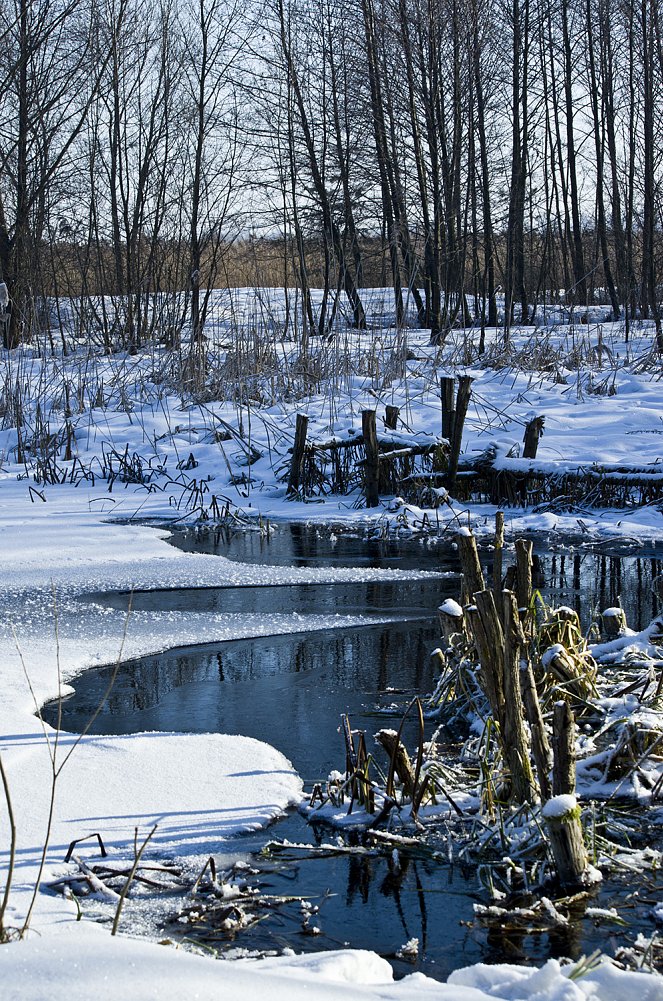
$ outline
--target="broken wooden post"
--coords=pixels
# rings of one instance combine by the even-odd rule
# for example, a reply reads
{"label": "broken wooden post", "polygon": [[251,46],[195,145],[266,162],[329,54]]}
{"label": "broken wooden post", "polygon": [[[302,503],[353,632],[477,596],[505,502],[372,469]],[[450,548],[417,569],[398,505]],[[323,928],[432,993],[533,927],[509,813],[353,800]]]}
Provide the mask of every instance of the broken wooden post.
{"label": "broken wooden post", "polygon": [[463,429],[471,394],[471,384],[473,380],[470,376],[460,376],[459,381],[455,412],[448,471],[448,487],[451,491],[455,485],[462,440]]}
{"label": "broken wooden post", "polygon": [[[393,770],[399,778],[404,796],[412,800],[415,790],[415,773],[406,749],[400,740],[397,732],[391,729],[382,729],[375,735],[375,739],[385,751],[393,765]],[[389,775],[392,781],[388,783],[386,790],[386,796],[393,796],[393,772],[390,765]]]}
{"label": "broken wooden post", "polygon": [[364,494],[367,507],[376,507],[379,503],[378,479],[379,475],[379,455],[376,426],[376,410],[363,410],[362,415],[362,431],[365,453],[364,476]]}
{"label": "broken wooden post", "polygon": [[560,795],[552,798],[544,805],[542,815],[545,821],[558,879],[563,886],[574,887],[586,881],[588,860],[583,838],[580,808],[574,795]]}
{"label": "broken wooden post", "polygon": [[520,665],[520,676],[522,696],[526,717],[530,727],[532,751],[538,779],[542,802],[546,802],[552,794],[552,788],[550,778],[550,773],[552,762],[552,754],[538,696],[533,670],[529,658],[522,658]]}
{"label": "broken wooden post", "polygon": [[460,634],[465,636],[464,615],[462,607],[454,599],[447,599],[438,609],[438,615],[445,645],[445,649],[449,647],[453,636]]}
{"label": "broken wooden post", "polygon": [[545,418],[541,416],[534,418],[528,422],[525,428],[524,440],[523,458],[534,459],[537,453],[539,439],[543,435],[544,431]]}
{"label": "broken wooden post", "polygon": [[604,610],[601,614],[602,628],[602,633],[605,640],[608,641],[619,638],[625,634],[627,627],[626,617],[624,611],[621,607],[616,606]]}
{"label": "broken wooden post", "polygon": [[301,414],[297,414],[295,434],[290,470],[287,488],[287,494],[293,494],[298,492],[301,484],[303,469],[303,463],[306,444],[308,423],[308,416]]}
{"label": "broken wooden post", "polygon": [[502,579],[503,567],[504,527],[504,513],[501,511],[497,511],[495,517],[495,531],[492,582],[495,601],[499,611],[501,612]]}
{"label": "broken wooden post", "polygon": [[392,430],[396,430],[398,417],[400,412],[400,408],[393,405],[387,405],[385,411],[385,416],[384,420],[385,428]]}
{"label": "broken wooden post", "polygon": [[587,871],[588,859],[584,844],[581,820],[581,812],[575,796],[575,724],[572,711],[567,701],[559,701],[554,705],[553,722],[553,746],[554,752],[553,775],[553,797],[544,806],[543,811],[558,876],[562,885],[574,886],[582,883]]}
{"label": "broken wooden post", "polygon": [[462,529],[456,537],[463,579],[462,584],[462,600],[463,604],[473,600],[473,595],[477,592],[485,589],[485,583],[479,560],[476,540],[469,529]]}
{"label": "broken wooden post", "polygon": [[532,572],[533,562],[532,557],[533,543],[528,540],[520,539],[515,542],[516,560],[516,595],[522,623],[525,630],[528,635],[531,624],[530,608],[532,593]]}
{"label": "broken wooden post", "polygon": [[[487,615],[482,616],[477,605],[470,605],[465,608],[465,612],[480,663],[480,681],[489,705],[490,712],[499,727],[504,715],[503,675],[503,650],[504,640],[500,621],[495,622]],[[479,595],[487,592],[478,592]]]}
{"label": "broken wooden post", "polygon": [[[537,798],[537,791],[529,757],[529,745],[525,727],[520,678],[520,660],[521,650],[527,643],[521,627],[515,595],[511,592],[504,592],[502,602],[504,621],[504,707],[503,738],[505,757],[510,770],[514,795],[519,803],[534,803]],[[492,592],[486,592],[492,596]]]}
{"label": "broken wooden post", "polygon": [[566,700],[560,700],[555,703],[553,710],[553,752],[554,756],[553,775],[553,796],[575,794],[576,780],[575,737],[575,724],[574,715],[570,706]]}
{"label": "broken wooden post", "polygon": [[441,398],[441,429],[442,437],[448,441],[451,446],[454,431],[455,413],[455,403],[454,399],[455,379],[452,377],[442,377],[440,380]]}

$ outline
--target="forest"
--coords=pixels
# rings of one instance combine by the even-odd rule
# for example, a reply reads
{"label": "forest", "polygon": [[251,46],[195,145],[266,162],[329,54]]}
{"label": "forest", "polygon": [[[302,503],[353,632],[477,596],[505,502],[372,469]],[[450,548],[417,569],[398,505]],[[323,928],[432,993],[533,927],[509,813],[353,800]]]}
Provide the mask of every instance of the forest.
{"label": "forest", "polygon": [[11,349],[57,323],[62,297],[73,302],[77,339],[132,352],[154,337],[175,346],[187,330],[192,350],[200,344],[214,288],[275,286],[291,290],[283,330],[306,346],[310,334],[329,336],[342,315],[357,329],[367,325],[363,289],[380,286],[394,289],[394,325],[429,329],[436,344],[458,326],[503,327],[506,341],[512,323],[532,320],[536,306],[561,302],[578,313],[600,300],[628,328],[633,319],[653,319],[657,349],[661,353],[662,151],[658,140],[663,100],[662,14],[657,0],[552,0],[305,0],[271,0],[261,5],[234,0],[2,0],[0,10],[0,264],[9,299],[4,320],[4,346]]}

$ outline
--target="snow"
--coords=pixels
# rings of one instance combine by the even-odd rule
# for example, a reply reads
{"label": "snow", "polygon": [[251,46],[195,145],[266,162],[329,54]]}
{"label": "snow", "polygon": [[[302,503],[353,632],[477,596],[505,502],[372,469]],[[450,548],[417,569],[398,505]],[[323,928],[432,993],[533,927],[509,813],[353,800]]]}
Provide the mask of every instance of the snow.
{"label": "snow", "polygon": [[[140,841],[157,825],[149,849],[158,856],[183,855],[201,859],[244,831],[267,825],[301,797],[301,780],[278,750],[243,736],[162,733],[74,738],[42,726],[33,712],[45,699],[68,692],[67,684],[88,667],[184,645],[302,630],[307,623],[297,614],[244,615],[133,611],[130,616],[94,603],[88,593],[112,589],[235,586],[414,578],[423,574],[389,570],[244,566],[219,557],[185,553],[167,546],[165,529],[146,526],[145,519],[194,522],[207,512],[212,499],[258,524],[285,517],[370,530],[420,531],[425,519],[445,530],[487,536],[493,531],[494,506],[448,502],[436,512],[386,498],[374,513],[362,508],[360,494],[287,500],[284,479],[298,411],[307,413],[311,440],[349,439],[358,432],[361,409],[398,405],[409,432],[392,436],[401,443],[433,441],[439,434],[439,372],[461,354],[463,332],[451,334],[446,359],[429,347],[427,331],[406,332],[415,359],[389,384],[350,364],[340,385],[322,388],[305,399],[269,400],[249,411],[228,400],[195,404],[184,402],[158,371],[168,361],[157,356],[52,359],[28,350],[0,356],[4,389],[25,388],[22,449],[27,450],[38,401],[51,436],[71,428],[74,460],[56,455],[62,482],[45,482],[39,449],[19,462],[17,429],[4,397],[0,433],[0,676],[0,749],[17,820],[17,865],[4,924],[18,930],[30,906],[46,835],[53,771],[59,771],[43,881],[61,875],[68,843],[99,831],[111,856],[131,859],[135,828]],[[576,981],[553,959],[539,970],[510,966],[478,966],[455,972],[444,985],[416,972],[395,983],[389,963],[370,952],[352,951],[231,962],[214,960],[153,943],[116,937],[87,920],[77,921],[75,905],[62,897],[40,892],[26,939],[0,948],[2,1001],[69,1001],[257,997],[288,1001],[348,998],[459,1001],[535,998],[539,1001],[662,1001],[661,978],[621,971],[605,961]],[[618,326],[603,325],[602,338],[622,366],[609,371],[613,395],[596,393],[596,372],[536,372],[501,366],[472,368],[473,392],[463,442],[465,455],[472,458],[494,443],[501,464],[518,463],[524,423],[532,413],[546,418],[536,464],[557,473],[568,467],[636,465],[657,481],[663,413],[659,381],[638,364],[652,336],[646,326],[626,346]],[[657,505],[615,511],[508,510],[506,532],[580,533],[587,539],[660,540],[663,518]],[[564,327],[549,333],[552,351],[591,353],[596,330]],[[602,646],[618,658],[630,644],[650,649],[657,633],[651,629]],[[119,476],[123,456],[138,456],[143,472],[137,483]],[[0,858],[6,871],[9,841],[6,809],[0,809]],[[317,626],[347,628],[362,616],[318,616]],[[512,343],[524,355],[537,332],[513,330]],[[404,332],[381,331],[382,343],[402,349]],[[239,425],[249,420],[249,439],[260,455],[252,464]],[[358,358],[374,335],[355,333]],[[77,847],[86,860],[98,851],[92,840]],[[65,382],[70,388],[71,414],[61,398]],[[104,406],[95,401],[101,386]]]}
{"label": "snow", "polygon": [[449,598],[443,604],[439,606],[439,611],[448,615],[455,617],[463,617],[463,610],[459,603],[453,599]]}
{"label": "snow", "polygon": [[570,794],[563,794],[551,798],[545,804],[542,810],[542,816],[546,819],[559,819],[572,812],[577,808],[577,800],[575,796]]}
{"label": "snow", "polygon": [[[663,997],[663,981],[638,973],[623,973],[604,959],[597,968],[575,982],[564,978],[557,960],[551,959],[541,968],[533,971],[518,967],[505,965],[497,967],[480,964],[450,974],[448,984],[463,988],[472,988],[483,991],[492,998],[528,1001],[603,1001],[660,1001]],[[464,995],[458,994],[459,1001]]]}
{"label": "snow", "polygon": [[92,925],[81,926],[75,947],[58,939],[34,939],[0,950],[0,975],[3,985],[3,1001],[29,1001],[47,998],[51,1001],[114,1001],[119,996],[147,1001],[179,1001],[183,998],[212,1001],[269,995],[270,1001],[337,1001],[349,997],[374,1001],[418,1001],[421,997],[437,1001],[603,1001],[662,1001],[663,980],[646,974],[622,972],[606,961],[576,982],[568,978],[569,969],[550,959],[539,971],[523,967],[478,965],[453,972],[445,985],[416,972],[395,983],[389,963],[370,952],[346,950],[321,954],[276,957],[259,960],[215,961],[168,948],[111,938]]}

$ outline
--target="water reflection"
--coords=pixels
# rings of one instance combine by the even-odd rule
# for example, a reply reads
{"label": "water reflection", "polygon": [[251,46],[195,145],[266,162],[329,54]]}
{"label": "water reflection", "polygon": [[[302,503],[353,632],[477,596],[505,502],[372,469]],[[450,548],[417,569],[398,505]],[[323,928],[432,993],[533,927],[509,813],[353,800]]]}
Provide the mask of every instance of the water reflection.
{"label": "water reflection", "polygon": [[[277,526],[267,535],[256,532],[233,532],[225,528],[191,530],[175,533],[170,541],[186,551],[218,554],[240,562],[295,566],[346,566],[409,569],[452,574],[460,569],[451,539],[363,538],[320,526],[287,524]],[[625,556],[616,540],[612,553],[607,546],[591,549],[578,545],[571,549],[561,538],[551,535],[534,537],[534,552],[539,564],[536,582],[549,602],[568,604],[580,613],[584,628],[588,628],[594,614],[621,601],[631,628],[643,629],[661,607],[653,585],[663,572],[661,552],[653,546]],[[482,543],[482,560],[490,572],[490,548]],[[332,589],[331,600],[344,603],[343,589]],[[457,587],[450,579],[446,591],[456,596]],[[508,548],[503,565],[508,566],[510,556]]]}
{"label": "water reflection", "polygon": [[[430,653],[437,635],[430,621],[412,621],[343,631],[338,630],[224,643],[209,647],[172,651],[123,664],[108,700],[93,725],[94,733],[127,733],[148,730],[239,733],[268,741],[284,753],[306,779],[317,779],[338,765],[343,746],[337,732],[340,715],[347,712],[356,720],[376,703],[389,704],[393,697],[389,689],[428,692],[434,679]],[[76,695],[64,704],[63,727],[76,731],[82,729],[106,689],[113,668],[88,671],[76,681]],[[44,707],[44,716],[50,723],[57,719],[57,706],[53,704]]]}

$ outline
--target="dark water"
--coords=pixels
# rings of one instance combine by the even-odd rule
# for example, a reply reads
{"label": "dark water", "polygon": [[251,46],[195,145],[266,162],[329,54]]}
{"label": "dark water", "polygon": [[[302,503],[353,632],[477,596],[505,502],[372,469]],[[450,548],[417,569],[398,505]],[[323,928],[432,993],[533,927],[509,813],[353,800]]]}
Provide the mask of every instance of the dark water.
{"label": "dark water", "polygon": [[[435,678],[430,653],[436,643],[435,609],[446,596],[458,597],[457,558],[449,543],[423,544],[415,540],[366,540],[306,526],[285,526],[266,538],[256,533],[186,532],[173,541],[188,551],[216,552],[241,562],[317,566],[384,566],[433,571],[446,576],[426,581],[138,592],[133,600],[134,608],[207,611],[298,612],[304,617],[324,613],[398,615],[399,621],[339,630],[316,630],[314,619],[303,620],[301,633],[170,651],[124,664],[106,705],[94,724],[94,733],[128,733],[152,729],[236,733],[256,737],[280,749],[308,783],[325,777],[331,768],[344,768],[343,742],[337,731],[341,713],[349,713],[353,726],[366,731],[368,740],[379,727],[395,725],[393,717],[379,715],[379,710],[405,705],[413,693],[430,691]],[[552,955],[576,956],[606,945],[606,932],[585,918],[556,933],[505,938],[472,926],[474,900],[486,901],[474,872],[401,853],[400,871],[386,858],[305,859],[272,868],[263,877],[272,892],[319,896],[330,890],[316,921],[322,933],[314,938],[304,935],[293,917],[274,918],[243,934],[238,944],[251,948],[330,949],[344,943],[372,949],[391,958],[408,938],[420,938],[420,953],[416,968],[440,979],[459,966],[478,961],[541,961]],[[627,556],[550,550],[550,540],[542,540],[538,548],[542,589],[547,601],[575,606],[587,627],[592,610],[622,601],[630,626],[641,629],[659,606],[652,587],[662,568],[656,552]],[[107,685],[110,668],[88,671],[76,681],[76,694],[64,704],[62,727],[75,733],[85,725]],[[316,834],[297,814],[278,824],[269,834],[296,842],[315,842]],[[126,607],[127,595],[94,596],[116,607]],[[616,888],[604,887],[597,902],[604,907]],[[407,962],[394,960],[399,974],[413,969]],[[55,707],[45,707],[44,716],[55,718]]]}
{"label": "dark water", "polygon": [[[452,575],[460,572],[453,542],[446,538],[387,538],[353,535],[314,525],[275,526],[270,533],[232,532],[225,528],[191,530],[175,533],[170,541],[183,551],[218,554],[242,563],[313,567],[353,566],[421,570]],[[635,629],[643,629],[662,606],[651,585],[663,574],[663,547],[642,546],[616,540],[604,545],[577,540],[572,543],[553,533],[532,536],[540,570],[537,582],[549,603],[570,605],[580,614],[584,628],[588,628],[593,613],[621,602],[626,612],[628,624]],[[458,585],[448,580],[440,584],[441,598],[458,595]],[[482,543],[480,550],[484,567],[491,571],[490,547]],[[508,547],[504,559],[505,568],[513,557]],[[346,600],[337,593],[336,602]]]}
{"label": "dark water", "polygon": [[[128,733],[149,730],[237,733],[267,741],[288,756],[304,779],[311,781],[326,777],[330,770],[342,766],[343,746],[337,731],[342,713],[349,712],[352,721],[379,730],[380,720],[366,721],[366,712],[378,704],[389,705],[397,695],[387,689],[428,692],[434,679],[430,655],[437,635],[429,620],[347,630],[335,630],[223,643],[214,646],[177,650],[128,662],[121,668],[108,700],[92,727],[93,733]],[[77,732],[83,728],[106,690],[114,668],[110,667],[88,671],[75,681],[76,695],[64,703],[63,728]]]}

